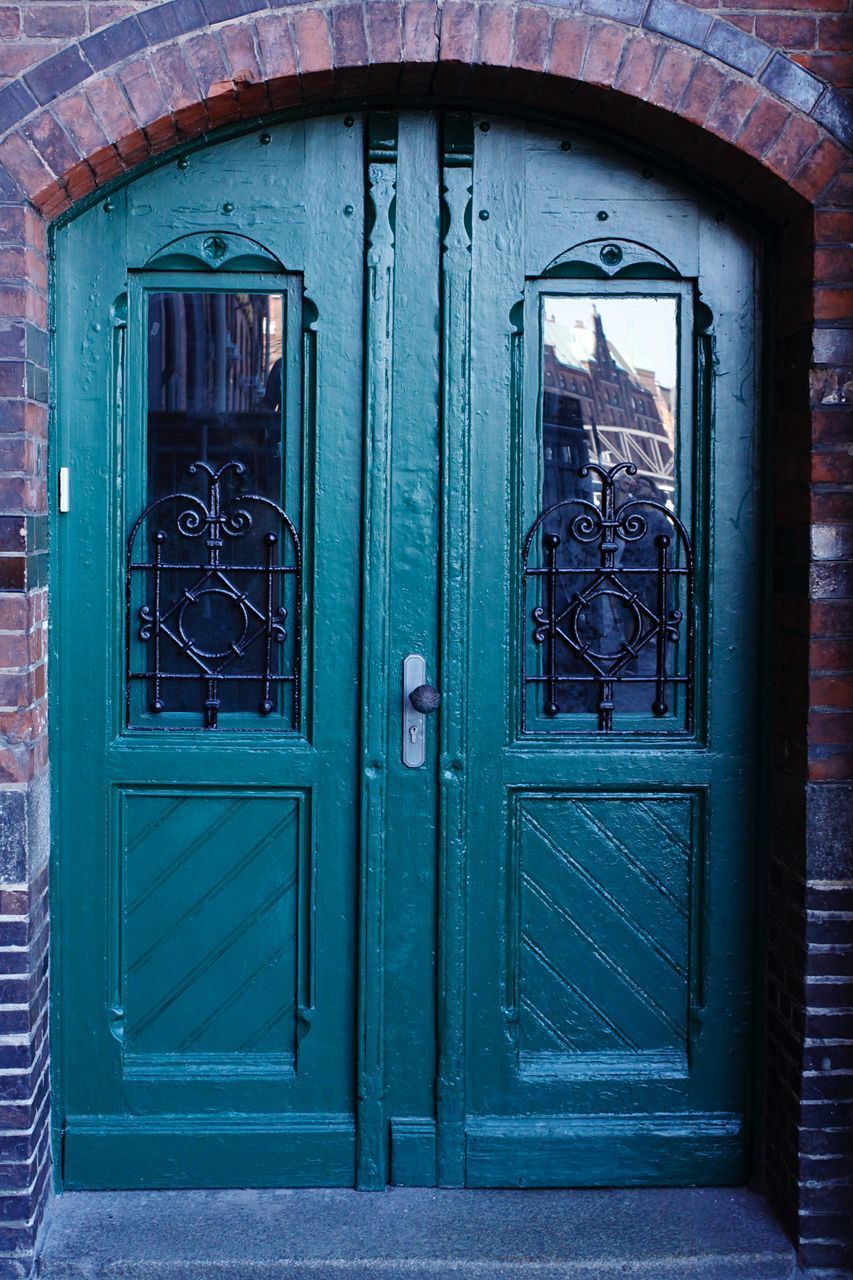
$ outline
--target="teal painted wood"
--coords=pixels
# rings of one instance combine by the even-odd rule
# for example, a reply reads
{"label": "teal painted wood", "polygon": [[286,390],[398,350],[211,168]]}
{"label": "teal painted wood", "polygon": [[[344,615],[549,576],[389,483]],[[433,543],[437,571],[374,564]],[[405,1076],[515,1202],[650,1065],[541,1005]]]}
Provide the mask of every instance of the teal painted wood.
{"label": "teal painted wood", "polygon": [[[756,253],[749,232],[672,179],[651,178],[600,143],[508,121],[410,111],[290,123],[195,150],[186,169],[165,164],[66,225],[56,236],[58,409],[53,465],[72,465],[72,512],[55,521],[53,746],[58,796],[55,1069],[58,1126],[65,1186],[422,1184],[502,1186],[740,1181],[746,1170],[756,615],[747,607],[756,583]],[[298,731],[158,734],[124,730],[122,571],[126,530],[145,497],[143,289],[237,287],[287,290],[285,499],[305,542],[304,712]],[[520,542],[541,506],[541,299],[649,293],[678,298],[681,309],[679,506],[697,547],[698,693],[695,730],[671,736],[548,738],[541,723],[521,734],[520,652],[529,623],[520,604]],[[402,765],[401,666],[406,653],[421,653],[445,701],[427,724],[424,768]],[[602,231],[630,256],[631,276],[612,280],[601,265]],[[212,233],[228,243],[228,261],[215,270],[198,247]]]}
{"label": "teal painted wood", "polygon": [[389,536],[392,360],[394,333],[394,229],[391,215],[395,191],[398,122],[392,112],[369,118],[367,137],[367,175],[370,227],[366,256],[366,346],[364,464],[366,483],[363,533],[362,586],[363,599],[361,669],[364,702],[362,710],[360,872],[361,914],[359,961],[359,1039],[358,1186],[374,1190],[386,1183],[386,1153],[384,1099],[384,896],[390,657],[388,627],[390,576],[387,547]]}
{"label": "teal painted wood", "polygon": [[469,701],[468,678],[469,645],[468,516],[470,493],[470,460],[471,198],[473,179],[473,121],[469,115],[448,115],[444,118],[442,187],[445,228],[441,256],[442,416],[441,463],[441,669],[445,703],[441,723],[439,851],[440,884],[438,941],[441,959],[439,1022],[439,1052],[436,1105],[438,1126],[437,1173],[439,1185],[464,1185],[465,1065],[464,1007],[466,958],[464,942],[466,899],[466,738]]}
{"label": "teal painted wood", "polygon": [[[58,238],[58,463],[72,466],[75,492],[71,510],[58,524],[59,687],[54,706],[61,770],[57,868],[67,909],[60,916],[59,1115],[65,1186],[146,1186],[346,1183],[355,1181],[357,972],[356,742],[358,714],[355,680],[361,649],[357,598],[350,585],[359,575],[361,429],[351,410],[361,398],[364,171],[362,127],[326,120],[272,131],[269,145],[254,136],[194,155],[190,201],[185,171],[166,166],[68,225]],[[144,495],[142,320],[139,304],[147,263],[181,233],[262,238],[266,256],[220,278],[226,287],[268,280],[271,259],[301,280],[295,332],[283,344],[289,368],[286,426],[290,441],[283,496],[296,509],[306,548],[305,703],[302,731],[143,733],[123,729],[123,619],[121,579],[126,534]],[[167,275],[173,288],[214,287],[210,266],[182,263]],[[123,317],[130,282],[126,369],[123,376],[111,317]],[[333,183],[343,199],[330,210],[322,193]],[[80,333],[90,371],[80,377]],[[222,212],[222,203],[234,193],[235,213]]]}
{"label": "teal painted wood", "polygon": [[[673,182],[647,180],[598,144],[514,125],[494,120],[476,136],[473,236],[471,646],[483,699],[472,698],[468,783],[468,1063],[467,1182],[476,1185],[555,1185],[740,1180],[747,1169],[749,958],[756,618],[747,605],[755,589],[755,253],[750,236]],[[520,734],[519,649],[530,623],[519,605],[520,542],[541,507],[541,295],[674,292],[681,297],[679,510],[693,534],[698,556],[699,692],[696,730],[684,737],[546,736],[544,722]],[[697,347],[714,341],[716,404],[696,395]],[[610,283],[601,265],[602,234],[625,247],[632,278]],[[507,644],[494,644],[495,617],[509,619]],[[704,311],[692,318],[700,299],[713,316],[710,340]],[[667,284],[662,273],[691,282]]]}
{"label": "teal painted wood", "polygon": [[391,1180],[429,1184],[435,1182],[437,1013],[435,1000],[436,900],[438,880],[437,766],[441,721],[434,715],[425,724],[425,763],[421,769],[409,769],[402,760],[402,667],[407,654],[422,655],[428,681],[441,685],[438,631],[441,609],[437,571],[437,514],[440,504],[441,476],[438,464],[440,423],[439,314],[439,251],[438,121],[430,113],[400,112],[396,178],[393,373],[390,473],[389,628],[387,799],[388,809],[385,879],[385,1103],[391,1131]]}

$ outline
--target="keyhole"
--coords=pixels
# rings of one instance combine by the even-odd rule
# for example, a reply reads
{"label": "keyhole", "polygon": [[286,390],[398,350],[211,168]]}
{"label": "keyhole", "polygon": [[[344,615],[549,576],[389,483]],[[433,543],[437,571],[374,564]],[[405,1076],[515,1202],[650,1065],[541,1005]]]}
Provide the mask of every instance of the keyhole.
{"label": "keyhole", "polygon": [[414,745],[416,741],[417,737],[417,728],[414,724],[409,727],[409,734],[410,742]]}

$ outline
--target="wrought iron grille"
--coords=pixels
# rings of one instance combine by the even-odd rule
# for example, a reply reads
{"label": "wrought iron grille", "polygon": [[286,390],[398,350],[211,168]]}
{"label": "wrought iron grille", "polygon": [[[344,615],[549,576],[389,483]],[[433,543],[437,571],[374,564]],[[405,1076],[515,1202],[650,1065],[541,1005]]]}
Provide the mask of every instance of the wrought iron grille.
{"label": "wrought iron grille", "polygon": [[[601,482],[597,498],[575,497],[562,500],[542,512],[526,536],[523,551],[523,617],[533,621],[532,635],[524,638],[522,649],[522,728],[529,729],[528,689],[537,686],[536,705],[548,719],[576,710],[597,712],[599,733],[612,732],[617,690],[631,688],[630,711],[650,710],[657,719],[668,716],[673,688],[682,686],[684,702],[683,728],[692,729],[694,681],[693,556],[689,535],[678,517],[659,501],[632,496],[617,505],[617,476],[636,476],[637,465],[622,460],[608,469],[591,462],[577,469],[579,479],[596,475]],[[557,732],[575,731],[570,723]]]}
{"label": "wrought iron grille", "polygon": [[[205,729],[217,729],[224,684],[249,682],[257,687],[257,714],[267,716],[277,709],[281,686],[290,686],[291,726],[299,724],[301,624],[301,547],[295,527],[284,511],[270,499],[254,493],[237,493],[223,501],[223,477],[242,478],[246,469],[242,463],[231,460],[217,468],[198,460],[187,469],[190,476],[205,476],[206,494],[177,490],[150,503],[135,522],[128,539],[126,586],[127,721],[131,722],[131,688],[134,682],[147,682],[150,713],[188,709],[185,691],[178,696],[175,689],[198,688],[197,708],[203,715]],[[181,551],[203,538],[207,553],[184,558]],[[134,607],[136,611],[138,646],[132,639]],[[136,670],[134,657],[144,659]],[[238,544],[242,554],[232,554]]]}

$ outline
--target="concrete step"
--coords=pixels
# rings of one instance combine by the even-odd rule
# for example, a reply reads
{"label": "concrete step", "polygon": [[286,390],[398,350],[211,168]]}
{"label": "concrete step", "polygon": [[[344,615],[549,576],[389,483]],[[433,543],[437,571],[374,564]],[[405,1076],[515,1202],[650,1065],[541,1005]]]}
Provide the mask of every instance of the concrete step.
{"label": "concrete step", "polygon": [[57,1200],[37,1271],[44,1280],[125,1280],[489,1280],[791,1280],[798,1274],[793,1251],[763,1199],[746,1189],[476,1191],[397,1188],[372,1194],[345,1190],[265,1190],[66,1193]]}

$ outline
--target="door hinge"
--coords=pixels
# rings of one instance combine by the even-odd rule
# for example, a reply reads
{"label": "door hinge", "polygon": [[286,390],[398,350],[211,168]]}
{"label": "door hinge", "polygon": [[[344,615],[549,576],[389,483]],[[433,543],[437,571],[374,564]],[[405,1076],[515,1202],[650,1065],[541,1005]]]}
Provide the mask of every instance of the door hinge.
{"label": "door hinge", "polygon": [[58,475],[58,508],[60,513],[68,513],[70,509],[70,469],[67,467],[60,467]]}

